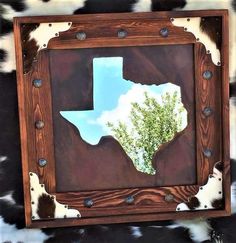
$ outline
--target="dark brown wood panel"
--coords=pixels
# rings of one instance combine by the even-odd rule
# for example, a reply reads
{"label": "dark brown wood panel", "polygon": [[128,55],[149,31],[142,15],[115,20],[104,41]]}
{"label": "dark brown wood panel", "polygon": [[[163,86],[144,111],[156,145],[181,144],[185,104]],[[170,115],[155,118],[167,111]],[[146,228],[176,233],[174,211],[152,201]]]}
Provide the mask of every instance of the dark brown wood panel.
{"label": "dark brown wood panel", "polygon": [[[196,183],[195,128],[194,82],[194,55],[193,45],[173,45],[169,46],[138,47],[126,48],[109,48],[70,50],[51,50],[50,55],[51,77],[53,104],[53,109],[55,156],[57,163],[56,167],[57,187],[57,192],[70,191],[78,191],[126,188],[179,185],[191,185]],[[88,144],[81,138],[78,130],[61,116],[59,112],[63,110],[85,110],[93,108],[93,73],[92,60],[96,57],[108,57],[119,56],[123,57],[123,75],[125,80],[148,85],[158,85],[166,83],[172,83],[178,85],[181,89],[182,100],[185,107],[188,112],[188,124],[186,129],[178,134],[171,142],[162,146],[155,156],[153,162],[153,166],[157,171],[155,176],[145,174],[137,171],[129,157],[124,152],[119,143],[111,137],[103,137],[98,145],[92,145]],[[111,79],[106,82],[112,82]]]}

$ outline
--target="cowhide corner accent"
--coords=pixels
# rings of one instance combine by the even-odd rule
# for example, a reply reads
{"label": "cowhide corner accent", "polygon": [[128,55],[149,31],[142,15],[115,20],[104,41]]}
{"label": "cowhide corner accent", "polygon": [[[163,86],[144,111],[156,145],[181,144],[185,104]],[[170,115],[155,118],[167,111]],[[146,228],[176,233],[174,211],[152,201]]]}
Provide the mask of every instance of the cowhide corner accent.
{"label": "cowhide corner accent", "polygon": [[72,24],[71,22],[60,22],[56,23],[40,23],[38,27],[30,32],[30,40],[33,39],[35,40],[38,47],[39,47],[38,51],[42,49],[47,48],[48,43],[50,40],[51,39],[55,37],[58,37],[60,32],[63,32],[69,30]]}
{"label": "cowhide corner accent", "polygon": [[215,22],[215,24],[221,31],[221,27],[219,19],[214,17],[214,19],[210,18],[192,17],[188,17],[190,18],[172,18],[171,21],[174,26],[183,27],[184,31],[191,32],[195,37],[197,42],[201,42],[205,47],[207,52],[207,54],[211,54],[212,61],[215,65],[220,66],[221,66],[221,57],[219,41],[221,34],[221,32],[217,29],[215,32],[211,30],[207,30],[205,25],[204,22],[209,20]]}
{"label": "cowhide corner accent", "polygon": [[46,192],[44,184],[40,184],[37,174],[31,172],[29,173],[30,177],[30,190],[31,202],[32,220],[48,219],[57,218],[77,218],[81,217],[81,215],[79,211],[74,209],[69,209],[68,206],[57,202],[55,196],[51,195]]}
{"label": "cowhide corner accent", "polygon": [[47,48],[48,44],[48,43],[52,38],[56,38],[60,36],[60,32],[64,32],[70,29],[72,25],[72,22],[59,22],[53,23],[55,22],[51,23],[29,24],[23,24],[21,28],[23,38],[22,39],[23,58],[24,60],[23,67],[24,65],[24,74],[28,73],[30,70],[33,62],[37,61],[37,55],[39,51]]}
{"label": "cowhide corner accent", "polygon": [[209,175],[207,183],[203,186],[200,187],[198,193],[192,197],[188,199],[188,202],[178,204],[176,210],[177,211],[198,210],[219,209],[223,207],[223,198],[222,179],[223,163],[221,162],[217,162],[214,167],[213,172],[214,173]]}

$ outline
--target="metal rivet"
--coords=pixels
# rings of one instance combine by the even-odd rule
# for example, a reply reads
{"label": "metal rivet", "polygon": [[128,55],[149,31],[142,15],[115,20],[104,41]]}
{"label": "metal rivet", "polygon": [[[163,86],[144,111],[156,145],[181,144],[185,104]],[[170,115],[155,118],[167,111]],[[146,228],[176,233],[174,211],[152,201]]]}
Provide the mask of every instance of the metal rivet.
{"label": "metal rivet", "polygon": [[93,200],[89,198],[85,199],[84,200],[84,206],[89,208],[93,206]]}
{"label": "metal rivet", "polygon": [[128,204],[132,204],[134,201],[134,197],[133,196],[129,196],[125,198],[125,202]]}
{"label": "metal rivet", "polygon": [[208,80],[212,78],[213,74],[211,71],[207,70],[205,71],[204,71],[202,75],[204,79],[207,79]]}
{"label": "metal rivet", "polygon": [[211,116],[213,112],[211,108],[209,107],[205,107],[203,110],[203,114],[208,117]]}
{"label": "metal rivet", "polygon": [[190,18],[187,18],[188,23],[190,20]]}
{"label": "metal rivet", "polygon": [[64,215],[64,218],[67,218],[67,215]]}
{"label": "metal rivet", "polygon": [[220,178],[217,180],[221,181],[223,179]]}
{"label": "metal rivet", "polygon": [[63,206],[66,208],[68,208],[68,206],[66,205]]}
{"label": "metal rivet", "polygon": [[167,194],[165,197],[165,201],[170,202],[172,202],[174,200],[174,196],[171,194]]}
{"label": "metal rivet", "polygon": [[50,23],[49,26],[50,27],[53,25]]}
{"label": "metal rivet", "polygon": [[170,21],[173,22],[174,20],[174,18],[171,18]]}
{"label": "metal rivet", "polygon": [[223,192],[219,191],[219,195],[220,194]]}
{"label": "metal rivet", "polygon": [[198,38],[195,40],[200,41],[200,39]]}
{"label": "metal rivet", "polygon": [[35,122],[35,127],[38,129],[42,129],[44,126],[44,122],[41,120],[39,120]]}
{"label": "metal rivet", "polygon": [[31,177],[32,175],[33,177],[33,173],[29,173]]}
{"label": "metal rivet", "polygon": [[86,38],[86,33],[84,32],[79,32],[76,34],[76,38],[79,40],[85,40]]}
{"label": "metal rivet", "polygon": [[127,31],[121,29],[121,31],[120,29],[117,33],[118,38],[125,38],[127,35]]}
{"label": "metal rivet", "polygon": [[178,211],[180,211],[180,208],[177,208]]}
{"label": "metal rivet", "polygon": [[204,208],[207,208],[207,205],[205,205]]}
{"label": "metal rivet", "polygon": [[203,187],[198,188],[201,190],[203,190]]}
{"label": "metal rivet", "polygon": [[43,44],[43,47],[46,47],[46,44]]}
{"label": "metal rivet", "polygon": [[31,191],[34,191],[34,188],[31,188]]}
{"label": "metal rivet", "polygon": [[55,33],[55,36],[58,36],[58,33]]}
{"label": "metal rivet", "polygon": [[34,203],[32,200],[31,204],[33,205]]}
{"label": "metal rivet", "polygon": [[210,54],[210,50],[207,50],[207,53]]}
{"label": "metal rivet", "polygon": [[163,37],[168,37],[169,33],[169,30],[166,28],[162,28],[160,31],[160,35]]}
{"label": "metal rivet", "polygon": [[32,219],[35,219],[35,216],[32,216]]}
{"label": "metal rivet", "polygon": [[38,163],[40,167],[44,167],[47,163],[47,160],[43,158],[42,158],[38,160]]}
{"label": "metal rivet", "polygon": [[33,83],[34,87],[38,88],[42,86],[42,80],[40,79],[37,79],[33,80]]}
{"label": "metal rivet", "polygon": [[209,149],[204,149],[204,151],[203,152],[205,157],[210,158],[212,155],[212,151]]}
{"label": "metal rivet", "polygon": [[221,64],[221,62],[217,62],[217,65],[220,66]]}
{"label": "metal rivet", "polygon": [[77,214],[78,219],[80,216],[80,214]]}
{"label": "metal rivet", "polygon": [[69,21],[68,25],[70,26],[71,24]]}
{"label": "metal rivet", "polygon": [[44,186],[44,184],[41,184],[42,189]]}
{"label": "metal rivet", "polygon": [[185,26],[184,30],[187,31],[187,28]]}

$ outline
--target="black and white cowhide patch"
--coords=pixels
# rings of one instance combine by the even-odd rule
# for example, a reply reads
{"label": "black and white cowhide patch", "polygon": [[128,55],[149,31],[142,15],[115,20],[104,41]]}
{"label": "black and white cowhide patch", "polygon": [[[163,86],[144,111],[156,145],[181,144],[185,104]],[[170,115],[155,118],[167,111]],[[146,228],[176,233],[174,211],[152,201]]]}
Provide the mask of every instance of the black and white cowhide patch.
{"label": "black and white cowhide patch", "polygon": [[223,166],[222,162],[217,162],[213,170],[213,174],[209,175],[207,183],[199,188],[199,190],[197,194],[190,198],[188,202],[182,203],[178,205],[177,206],[176,210],[178,211],[197,210],[219,209],[223,207],[223,199],[222,176]]}
{"label": "black and white cowhide patch", "polygon": [[[26,243],[53,242],[62,242],[101,243],[105,242],[120,243],[161,243],[166,242],[170,243],[209,242],[222,242],[231,243],[236,242],[235,228],[236,224],[235,204],[236,198],[235,188],[236,178],[236,105],[236,32],[236,1],[225,0],[123,0],[0,0],[0,135],[0,242],[22,242]],[[230,19],[230,64],[231,98],[230,104],[232,176],[233,180],[232,189],[232,206],[234,214],[230,217],[207,220],[198,220],[169,222],[163,222],[98,226],[51,229],[24,229],[24,216],[20,148],[16,85],[15,56],[12,27],[13,16],[57,15],[64,14],[77,14],[118,12],[139,12],[171,10],[195,10],[199,9],[229,9]],[[42,194],[39,200],[39,205],[47,204],[50,209],[46,212],[36,212],[42,217],[55,215],[52,199],[46,194]],[[207,30],[219,27],[209,22],[200,21],[200,28],[212,39],[210,34]],[[191,207],[196,208],[201,202],[196,200],[196,198],[191,199]],[[215,201],[212,205],[219,206],[220,202]],[[211,235],[212,230],[218,232]],[[216,40],[216,48],[218,45]]]}
{"label": "black and white cowhide patch", "polygon": [[40,184],[39,179],[36,173],[31,172],[29,173],[30,181],[30,190],[31,202],[32,220],[46,219],[51,218],[51,219],[56,218],[77,218],[82,216],[78,210],[68,208],[68,205],[65,205],[58,202],[57,201],[55,196],[51,195],[46,192],[44,184]]}

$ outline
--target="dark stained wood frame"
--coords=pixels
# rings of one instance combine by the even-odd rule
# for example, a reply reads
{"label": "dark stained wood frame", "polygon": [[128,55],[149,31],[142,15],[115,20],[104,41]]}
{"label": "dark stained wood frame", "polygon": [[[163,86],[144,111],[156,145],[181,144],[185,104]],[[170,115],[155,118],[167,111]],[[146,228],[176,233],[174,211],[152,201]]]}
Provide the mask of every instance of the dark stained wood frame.
{"label": "dark stained wood frame", "polygon": [[[55,227],[79,225],[148,221],[174,219],[188,219],[196,217],[214,217],[230,215],[230,170],[229,147],[229,100],[228,67],[228,14],[227,10],[162,12],[142,13],[104,14],[73,16],[54,16],[24,17],[14,18],[14,23],[17,69],[19,110],[20,120],[21,142],[26,223],[27,227]],[[207,61],[205,62],[203,56],[207,54],[203,45],[197,42],[195,37],[190,33],[185,32],[176,26],[176,32],[168,38],[161,38],[157,36],[142,36],[139,32],[136,37],[131,37],[121,40],[117,38],[91,38],[82,43],[75,40],[62,40],[55,38],[49,41],[47,49],[91,48],[98,47],[143,46],[167,44],[194,44],[195,56],[196,123],[197,145],[197,185],[150,188],[140,189],[142,188],[101,191],[93,191],[94,198],[102,193],[103,199],[107,198],[105,205],[88,209],[83,206],[83,199],[92,192],[78,192],[56,193],[56,187],[54,151],[53,142],[52,99],[48,92],[51,91],[50,82],[45,82],[40,91],[32,87],[32,80],[39,76],[45,80],[50,80],[47,52],[41,50],[38,56],[37,69],[34,65],[29,73],[24,73],[23,61],[22,25],[55,22],[67,22],[97,25],[96,23],[107,23],[123,21],[130,22],[143,21],[144,27],[155,21],[165,23],[171,18],[182,17],[208,17],[210,16],[218,16],[222,18],[221,68],[214,66]],[[214,135],[211,140],[207,137],[220,130],[222,131],[221,142],[221,156],[224,167],[223,174],[224,202],[224,208],[217,210],[211,210],[176,212],[176,205],[186,200],[191,196],[197,193],[199,187],[205,184],[209,174],[211,174],[215,162],[203,156],[202,149],[215,146]],[[78,208],[83,217],[77,219],[31,220],[31,207],[29,177],[29,172],[34,172],[39,176],[40,182],[44,184],[48,193],[55,195],[58,201],[68,205],[72,208]],[[202,73],[206,65],[211,71],[221,73],[221,83],[216,87],[220,95],[218,105],[221,112],[221,125],[217,124],[212,120],[209,124],[201,113],[206,104],[211,104],[211,96],[206,90],[206,83],[202,78]],[[121,199],[133,193],[138,197],[150,192],[158,198],[153,200],[153,204],[147,205],[126,205],[121,203]],[[35,130],[35,121],[43,119],[46,123],[44,129]],[[41,168],[37,164],[37,160],[44,156],[50,163]],[[171,202],[164,201],[165,195],[172,193],[176,198]],[[214,81],[207,91],[214,92]],[[114,194],[119,195],[112,200]]]}

